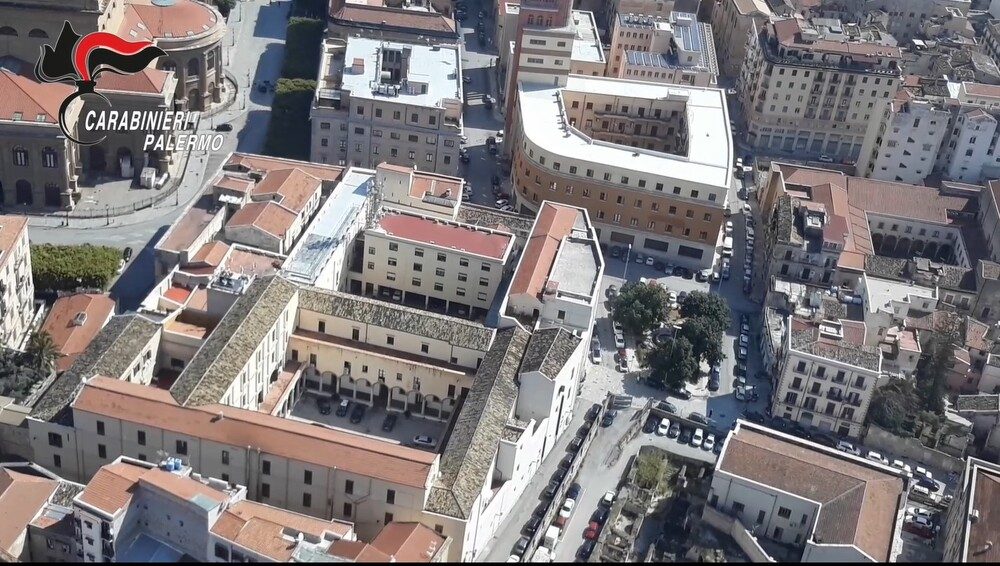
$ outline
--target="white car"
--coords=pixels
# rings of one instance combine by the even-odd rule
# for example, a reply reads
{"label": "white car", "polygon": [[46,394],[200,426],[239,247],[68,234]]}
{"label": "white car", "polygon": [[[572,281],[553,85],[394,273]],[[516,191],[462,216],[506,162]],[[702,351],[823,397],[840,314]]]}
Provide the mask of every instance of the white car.
{"label": "white car", "polygon": [[741,334],[739,337],[739,344],[744,347],[748,346],[749,342],[748,335],[746,334]]}
{"label": "white car", "polygon": [[889,465],[889,461],[884,456],[879,453],[875,451],[870,451],[866,454],[866,458],[872,461],[880,463],[884,465]]}
{"label": "white car", "polygon": [[615,334],[622,334],[623,332],[623,328],[620,322],[616,321],[612,321],[612,327]]}
{"label": "white car", "polygon": [[621,333],[616,333],[614,337],[615,341],[615,345],[617,349],[625,348],[625,344],[624,337]]}
{"label": "white car", "polygon": [[594,364],[600,364],[602,360],[600,348],[593,348],[591,354],[591,359]]}
{"label": "white car", "polygon": [[567,498],[560,509],[558,515],[564,519],[568,519],[572,513],[575,505],[575,500],[571,498]]}
{"label": "white car", "polygon": [[701,448],[708,451],[712,451],[715,445],[715,436],[712,434],[708,434],[705,438],[702,444]]}
{"label": "white car", "polygon": [[929,518],[933,515],[930,510],[922,507],[912,506],[914,507],[910,507],[906,510],[907,515],[919,516],[923,516]]}
{"label": "white car", "polygon": [[607,491],[603,496],[600,502],[602,504],[609,507],[612,505],[616,498],[616,494],[615,491]]}
{"label": "white car", "polygon": [[913,515],[909,517],[909,522],[915,523],[928,528],[932,527],[932,523],[930,518],[926,516],[917,515]]}
{"label": "white car", "polygon": [[668,434],[669,430],[671,424],[669,419],[663,417],[655,433],[659,436],[665,436]]}
{"label": "white car", "polygon": [[508,204],[504,206],[503,206],[499,209],[503,212],[511,212],[515,209],[512,205]]}
{"label": "white car", "polygon": [[649,256],[647,256],[645,260],[645,265],[650,266],[654,265],[655,261],[653,257]]}
{"label": "white car", "polygon": [[892,461],[891,466],[895,468],[905,472],[909,478],[913,477],[912,469],[909,465],[897,459]]}
{"label": "white car", "polygon": [[916,485],[911,488],[911,494],[921,496],[926,499],[930,499],[931,495],[930,491],[926,488],[918,485]]}
{"label": "white car", "polygon": [[856,456],[860,456],[861,454],[860,450],[855,446],[851,443],[846,441],[840,440],[837,444],[836,449],[843,452]]}
{"label": "white car", "polygon": [[704,434],[703,429],[699,428],[694,431],[691,440],[690,445],[694,447],[699,447],[702,445],[704,438]]}
{"label": "white car", "polygon": [[931,472],[922,467],[919,466],[914,469],[915,475],[918,479],[921,477],[925,477],[929,480],[933,480],[933,476]]}
{"label": "white car", "polygon": [[502,142],[504,138],[504,130],[498,130],[495,134],[495,139],[498,144]]}
{"label": "white car", "polygon": [[506,199],[498,199],[495,203],[496,208],[501,208],[509,204],[509,201]]}
{"label": "white car", "polygon": [[725,235],[730,236],[731,236],[733,232],[734,226],[732,221],[726,221],[725,228]]}
{"label": "white car", "polygon": [[413,443],[419,446],[427,447],[432,448],[436,446],[436,442],[434,438],[427,435],[418,435],[413,438]]}

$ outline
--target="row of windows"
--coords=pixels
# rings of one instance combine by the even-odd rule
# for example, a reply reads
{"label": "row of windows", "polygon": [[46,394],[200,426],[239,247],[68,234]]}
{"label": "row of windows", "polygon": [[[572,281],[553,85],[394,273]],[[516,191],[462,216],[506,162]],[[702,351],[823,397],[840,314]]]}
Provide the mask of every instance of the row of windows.
{"label": "row of windows", "polygon": [[[438,262],[446,262],[448,258],[447,254],[442,252],[438,252],[436,258]],[[424,257],[425,251],[421,248],[414,248],[414,257]],[[469,261],[467,258],[459,257],[459,265],[462,267],[469,267]],[[389,251],[396,252],[399,248],[398,243],[394,242],[390,242],[388,246]],[[491,272],[491,264],[484,262],[481,265],[481,271],[486,272]],[[422,271],[422,264],[414,263],[412,268],[416,271]],[[373,255],[377,252],[374,246],[369,246],[368,251],[368,255]],[[396,265],[396,258],[389,258],[389,265]],[[440,275],[444,275],[443,270]]]}
{"label": "row of windows", "polygon": [[[414,112],[410,114],[409,123],[419,124],[420,118],[419,113]],[[432,126],[437,124],[437,116],[433,115],[428,115],[428,124]],[[401,111],[397,110],[393,111],[392,120],[402,120]],[[356,107],[356,114],[362,117],[365,113],[365,107],[360,105]],[[374,113],[375,118],[383,118],[383,110],[380,108],[375,108]]]}
{"label": "row of windows", "polygon": [[[29,155],[29,151],[25,148],[21,146],[15,146],[12,150],[12,161],[15,166],[29,166],[30,162]],[[57,167],[58,161],[58,153],[52,147],[46,147],[41,150],[42,166],[48,168],[53,168]]]}

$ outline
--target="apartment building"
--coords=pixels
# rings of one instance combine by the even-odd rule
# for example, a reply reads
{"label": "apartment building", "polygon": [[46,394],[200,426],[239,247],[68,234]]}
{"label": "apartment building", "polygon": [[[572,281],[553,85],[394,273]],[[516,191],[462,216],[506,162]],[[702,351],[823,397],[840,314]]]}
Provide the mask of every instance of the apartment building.
{"label": "apartment building", "polygon": [[1000,135],[997,125],[1000,114],[1000,87],[972,82],[954,82],[907,77],[904,87],[886,109],[883,120],[870,126],[858,165],[865,176],[880,179],[919,183],[932,174],[948,180],[978,184],[1000,174],[1000,157],[997,153],[997,140]]}
{"label": "apartment building", "polygon": [[489,309],[504,277],[513,248],[513,234],[433,217],[389,209],[384,212],[373,226],[364,232],[365,257],[362,277],[365,295],[377,295],[425,309],[472,317],[483,317]]}
{"label": "apartment building", "polygon": [[885,466],[739,419],[729,436],[716,464],[708,504],[720,512],[734,517],[755,536],[778,542],[800,554],[800,562],[894,562],[902,551],[901,529],[907,504],[907,480],[900,472]]}
{"label": "apartment building", "polygon": [[571,75],[563,88],[522,83],[514,128],[507,143],[514,155],[512,173],[516,203],[520,209],[535,212],[545,200],[587,209],[602,244],[626,246],[698,269],[713,264],[731,179],[732,147],[724,95],[721,90]]}
{"label": "apartment building", "polygon": [[71,500],[84,487],[65,480],[37,465],[26,462],[11,461],[0,464],[0,500],[3,504],[4,527],[0,534],[0,559],[4,562],[74,562],[79,561],[72,523]]}
{"label": "apartment building", "polygon": [[[719,64],[720,73],[728,77],[737,77],[747,54],[748,39],[753,29],[754,23],[759,30],[775,15],[788,16],[790,11],[783,3],[764,0],[714,0],[711,12],[711,23],[716,54]],[[778,4],[779,8],[777,12],[772,12],[772,4]]]}
{"label": "apartment building", "polygon": [[596,232],[585,209],[545,201],[541,205],[508,291],[505,312],[534,326],[544,327],[559,326],[589,336],[593,322],[604,265]]}
{"label": "apartment building", "polygon": [[867,411],[882,370],[882,355],[876,342],[868,337],[864,321],[827,318],[818,321],[792,315],[784,326],[783,349],[772,389],[771,412],[807,426],[811,426],[843,436],[859,437]]}
{"label": "apartment building", "polygon": [[26,217],[7,215],[0,215],[0,343],[10,347],[19,348],[28,339],[35,311],[34,304],[34,293],[28,232],[28,222]]}
{"label": "apartment building", "polygon": [[852,161],[858,157],[869,123],[882,115],[884,105],[896,94],[901,80],[902,53],[891,36],[875,28],[843,23],[838,20],[814,18],[808,21],[796,17],[776,21],[754,29],[749,39],[746,59],[737,83],[738,97],[746,124],[746,143],[761,151],[794,153],[798,155],[825,155],[833,159]]}
{"label": "apartment building", "polygon": [[965,268],[974,266],[980,252],[965,241],[980,241],[978,224],[973,211],[979,194],[960,188],[935,188],[872,180],[844,175],[840,172],[775,163],[759,197],[766,217],[772,221],[765,227],[764,252],[769,262],[768,277],[792,279],[819,286],[842,285],[855,286],[874,255],[911,259],[916,256]]}
{"label": "apartment building", "polygon": [[874,17],[883,22],[887,31],[902,42],[923,36],[927,22],[934,18],[968,14],[972,4],[971,0],[822,0],[818,2],[811,0],[789,0],[795,8],[813,16],[841,18],[855,22]]}
{"label": "apartment building", "polygon": [[1000,512],[1000,503],[994,495],[1000,482],[1000,468],[996,464],[975,458],[969,457],[954,496],[954,500],[946,512],[943,535],[944,547],[943,560],[951,562],[983,562],[997,560],[998,554],[994,541],[997,533],[995,518]]}
{"label": "apartment building", "polygon": [[452,175],[457,174],[464,99],[460,50],[456,45],[433,45],[384,41],[362,37],[350,37],[345,41],[331,39],[324,44],[317,89],[310,114],[312,125],[311,161],[351,166],[373,168],[381,162],[415,167],[423,171]]}
{"label": "apartment building", "polygon": [[457,44],[459,33],[455,20],[447,14],[432,10],[417,10],[398,2],[395,7],[378,2],[365,3],[342,0],[329,1],[328,22],[328,37],[346,40],[350,37],[357,36],[394,41],[412,42],[420,39],[442,44]]}
{"label": "apartment building", "polygon": [[106,294],[81,293],[58,298],[53,304],[40,330],[50,335],[58,355],[55,361],[55,368],[57,372],[65,371],[75,362],[76,358],[86,350],[90,343],[116,312],[116,302]]}
{"label": "apartment building", "polygon": [[692,13],[672,12],[664,19],[632,14],[619,14],[615,21],[606,76],[647,81],[707,87],[716,85],[719,72],[711,25],[697,22],[697,16]]}

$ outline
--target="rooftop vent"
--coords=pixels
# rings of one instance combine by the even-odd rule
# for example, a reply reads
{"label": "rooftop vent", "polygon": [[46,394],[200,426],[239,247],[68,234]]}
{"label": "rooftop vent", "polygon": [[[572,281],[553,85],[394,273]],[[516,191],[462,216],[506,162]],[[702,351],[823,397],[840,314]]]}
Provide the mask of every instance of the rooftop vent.
{"label": "rooftop vent", "polygon": [[86,323],[87,319],[87,312],[78,312],[75,316],[73,320],[73,326],[82,326]]}

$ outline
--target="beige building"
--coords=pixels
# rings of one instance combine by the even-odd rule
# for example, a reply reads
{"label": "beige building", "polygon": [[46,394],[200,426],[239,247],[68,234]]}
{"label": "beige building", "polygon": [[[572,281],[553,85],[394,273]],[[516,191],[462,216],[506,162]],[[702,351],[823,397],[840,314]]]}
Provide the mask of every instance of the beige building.
{"label": "beige building", "polygon": [[484,317],[495,297],[508,266],[514,239],[512,234],[422,215],[388,209],[382,213],[374,226],[364,231],[365,263],[362,277],[365,295],[377,295],[427,309],[474,317]]}
{"label": "beige building", "polygon": [[0,343],[7,347],[18,348],[22,346],[29,336],[35,311],[34,304],[34,290],[28,234],[27,218],[0,214]]}
{"label": "beige building", "polygon": [[766,538],[790,548],[801,562],[894,562],[902,551],[901,529],[907,504],[907,479],[897,470],[739,419],[727,440],[716,464],[708,504],[716,510],[736,518],[753,536]]}
{"label": "beige building", "polygon": [[701,270],[714,262],[731,181],[732,147],[724,94],[721,90],[615,79],[569,75],[563,88],[522,83],[515,124],[505,144],[513,151],[513,181],[517,206],[523,211],[537,211],[543,201],[547,200],[587,209],[602,244],[625,246],[631,244],[635,250]]}
{"label": "beige building", "polygon": [[748,40],[754,25],[759,29],[765,25],[773,15],[771,8],[766,0],[713,0],[711,15],[711,23],[716,52],[721,74],[728,77],[737,77],[747,54]]}
{"label": "beige building", "polygon": [[694,13],[673,12],[664,18],[630,14],[619,14],[615,20],[607,72],[607,76],[654,82],[708,87],[716,85],[719,72],[716,59],[712,28],[709,24],[699,23]]}
{"label": "beige building", "polygon": [[748,51],[737,85],[739,100],[746,123],[746,143],[760,151],[793,153],[798,156],[809,155],[852,161],[858,157],[869,123],[881,118],[884,107],[900,87],[902,53],[891,36],[875,28],[842,23],[838,20],[815,19],[806,21],[796,17],[776,21],[755,29],[749,38]]}
{"label": "beige building", "polygon": [[1000,480],[1000,469],[996,464],[975,458],[969,457],[954,495],[954,499],[949,507],[943,520],[945,526],[943,531],[944,549],[943,560],[949,562],[991,562],[1000,558],[1000,552],[994,543],[997,533],[996,522],[989,519],[1000,512],[1000,503],[993,495]]}
{"label": "beige building", "polygon": [[345,41],[330,39],[324,45],[317,89],[311,112],[312,132],[311,161],[346,166],[374,167],[382,162],[415,167],[423,171],[453,175],[458,172],[460,140],[462,133],[463,90],[461,60],[458,46],[389,42],[361,37],[350,37]]}
{"label": "beige building", "polygon": [[[409,2],[407,7],[402,0],[369,1],[361,0],[334,0],[329,3],[328,19],[329,23],[328,37],[344,40],[356,36],[395,41],[411,42],[420,39],[443,44],[456,44],[459,38],[456,21],[442,11],[415,9],[415,5],[423,1]],[[440,3],[450,5],[450,0],[436,0]]]}
{"label": "beige building", "polygon": [[80,560],[73,530],[73,519],[71,507],[72,498],[83,489],[81,485],[66,481],[37,465],[25,462],[8,461],[0,465],[0,501],[3,505],[4,520],[0,535],[0,561],[7,563],[26,562],[76,562]]}

